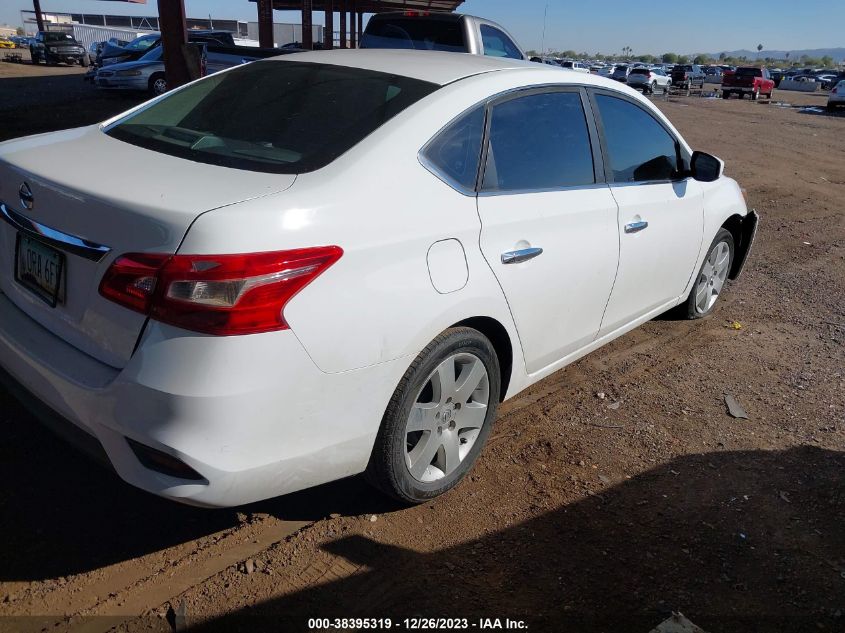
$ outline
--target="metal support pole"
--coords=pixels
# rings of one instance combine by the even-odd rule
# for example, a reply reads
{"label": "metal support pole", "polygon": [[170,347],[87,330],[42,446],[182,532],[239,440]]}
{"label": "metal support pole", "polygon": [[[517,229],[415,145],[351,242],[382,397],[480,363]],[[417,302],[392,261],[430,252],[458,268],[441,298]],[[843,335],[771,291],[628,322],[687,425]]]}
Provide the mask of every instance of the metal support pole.
{"label": "metal support pole", "polygon": [[347,23],[346,0],[340,0],[339,13],[339,28],[340,32],[339,39],[339,44],[340,48],[347,48]]}
{"label": "metal support pole", "polygon": [[306,49],[313,49],[313,21],[312,0],[303,0],[302,7],[302,46]]}
{"label": "metal support pole", "polygon": [[356,4],[355,0],[351,0],[349,4],[350,35],[350,48],[356,48],[357,46],[356,20],[355,5]]}
{"label": "metal support pole", "polygon": [[158,9],[160,21],[163,58],[168,89],[172,89],[189,82],[191,78],[183,48],[187,42],[187,30],[184,4],[183,0],[158,0]]}
{"label": "metal support pole", "polygon": [[258,23],[259,35],[259,46],[263,48],[273,48],[274,44],[272,0],[257,0]]}
{"label": "metal support pole", "polygon": [[44,31],[44,24],[40,4],[40,0],[33,0],[33,5],[36,17],[37,27],[39,31]]}
{"label": "metal support pole", "polygon": [[333,0],[326,0],[325,21],[324,44],[324,49],[329,50],[333,48],[333,42],[334,38],[333,34],[334,30],[334,13]]}

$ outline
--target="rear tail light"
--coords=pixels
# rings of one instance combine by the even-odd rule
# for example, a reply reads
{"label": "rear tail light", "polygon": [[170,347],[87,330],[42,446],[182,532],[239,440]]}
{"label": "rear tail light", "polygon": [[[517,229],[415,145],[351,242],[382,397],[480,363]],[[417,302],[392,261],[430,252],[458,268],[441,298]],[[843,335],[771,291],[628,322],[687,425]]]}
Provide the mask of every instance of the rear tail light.
{"label": "rear tail light", "polygon": [[290,299],[341,257],[343,250],[335,245],[284,251],[231,255],[196,255],[128,254],[116,259],[100,282],[100,294],[121,305],[148,315],[154,319],[190,330],[217,335],[240,335],[288,329],[282,310]]}
{"label": "rear tail light", "polygon": [[409,17],[426,17],[430,15],[430,11],[420,10],[404,10],[404,16]]}

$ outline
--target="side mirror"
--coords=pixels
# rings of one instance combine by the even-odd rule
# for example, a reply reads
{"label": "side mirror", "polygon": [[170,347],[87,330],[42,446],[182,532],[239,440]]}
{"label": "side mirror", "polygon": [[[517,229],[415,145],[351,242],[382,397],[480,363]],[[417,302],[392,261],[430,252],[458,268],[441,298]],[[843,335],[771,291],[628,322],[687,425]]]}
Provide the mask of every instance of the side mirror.
{"label": "side mirror", "polygon": [[690,174],[695,180],[703,182],[712,182],[717,180],[723,175],[724,165],[723,161],[716,157],[700,151],[695,151],[692,155],[690,166]]}

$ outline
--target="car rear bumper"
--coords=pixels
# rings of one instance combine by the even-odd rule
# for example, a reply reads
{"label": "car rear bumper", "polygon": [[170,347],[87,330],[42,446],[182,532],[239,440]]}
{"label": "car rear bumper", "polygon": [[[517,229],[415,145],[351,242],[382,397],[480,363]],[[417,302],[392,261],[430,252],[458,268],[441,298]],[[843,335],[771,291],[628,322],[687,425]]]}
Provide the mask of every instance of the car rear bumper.
{"label": "car rear bumper", "polygon": [[752,87],[744,86],[745,87],[726,86],[722,85],[721,89],[724,91],[735,92],[752,93],[755,89],[758,90],[760,89]]}
{"label": "car rear bumper", "polygon": [[[349,372],[328,375],[317,369],[291,330],[241,337],[204,337],[150,321],[134,356],[123,370],[114,369],[80,352],[33,321],[0,292],[0,368],[6,388],[42,419],[88,441],[89,452],[102,453],[123,480],[154,494],[193,505],[220,507],[237,505],[296,491],[364,471],[387,403],[409,360],[402,359]],[[198,479],[176,477],[145,465],[129,440],[174,458],[200,475]]]}

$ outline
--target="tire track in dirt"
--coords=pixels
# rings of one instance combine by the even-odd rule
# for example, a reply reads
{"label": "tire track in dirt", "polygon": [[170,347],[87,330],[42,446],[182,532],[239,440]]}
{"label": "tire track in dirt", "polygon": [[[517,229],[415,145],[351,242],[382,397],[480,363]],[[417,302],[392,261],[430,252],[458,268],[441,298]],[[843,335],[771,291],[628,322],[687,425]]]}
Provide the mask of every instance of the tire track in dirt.
{"label": "tire track in dirt", "polygon": [[[33,631],[49,630],[88,633],[103,633],[112,629],[126,620],[159,607],[231,566],[253,557],[295,534],[310,523],[306,521],[286,521],[270,517],[263,517],[256,521],[210,536],[211,544],[198,550],[195,543],[187,543],[144,558],[164,558],[165,565],[150,565],[151,560],[133,559],[130,567],[120,564],[105,568],[94,582],[86,581],[79,592],[70,593],[67,584],[53,591],[63,604],[63,615],[48,622],[41,618],[37,621],[21,622],[31,626]],[[44,606],[33,604],[30,612],[45,613]],[[54,596],[47,594],[39,603],[49,604]],[[159,568],[150,575],[151,568]]]}

